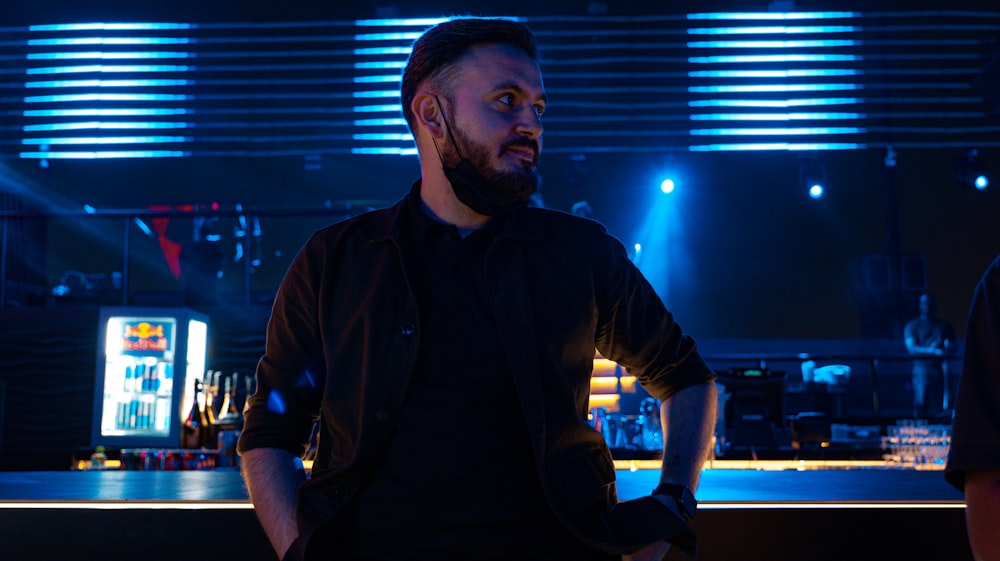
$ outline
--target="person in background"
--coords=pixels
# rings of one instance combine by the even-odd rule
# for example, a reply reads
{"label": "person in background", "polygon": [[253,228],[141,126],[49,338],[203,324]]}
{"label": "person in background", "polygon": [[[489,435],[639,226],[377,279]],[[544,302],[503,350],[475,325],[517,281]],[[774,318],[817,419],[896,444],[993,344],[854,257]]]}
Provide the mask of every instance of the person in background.
{"label": "person in background", "polygon": [[966,508],[965,512],[969,542],[976,561],[1000,561],[1000,256],[998,254],[984,272],[975,289],[967,321],[962,368],[952,426],[952,435],[944,476],[949,483],[964,493]]}
{"label": "person in background", "polygon": [[[617,240],[598,222],[526,204],[536,189],[546,99],[532,31],[519,22],[490,18],[457,18],[431,27],[415,42],[402,77],[401,106],[418,148],[421,176],[397,204],[350,218],[314,233],[294,259],[277,292],[267,330],[265,352],[256,369],[257,388],[244,411],[245,423],[238,445],[245,482],[258,517],[276,552],[285,559],[575,561],[660,560],[672,545],[693,556],[696,538],[687,522],[695,513],[694,491],[708,455],[716,412],[715,375]],[[618,502],[613,461],[603,436],[588,424],[590,382],[595,351],[625,367],[661,405],[660,414],[665,433],[660,484],[645,497]],[[319,433],[315,463],[307,477],[300,460],[317,417]]]}
{"label": "person in background", "polygon": [[919,316],[909,321],[904,327],[904,340],[907,351],[912,355],[917,355],[912,364],[912,380],[913,418],[928,418],[937,416],[943,412],[944,386],[947,381],[947,359],[942,358],[953,350],[956,342],[953,327],[947,322],[936,316],[936,302],[933,294],[923,293],[919,299]]}

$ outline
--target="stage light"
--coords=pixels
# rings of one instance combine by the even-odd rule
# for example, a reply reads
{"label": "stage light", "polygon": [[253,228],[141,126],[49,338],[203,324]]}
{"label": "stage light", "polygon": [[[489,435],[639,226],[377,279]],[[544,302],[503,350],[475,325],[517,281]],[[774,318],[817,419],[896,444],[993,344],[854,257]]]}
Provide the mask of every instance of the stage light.
{"label": "stage light", "polygon": [[961,189],[973,189],[979,191],[985,190],[989,185],[988,172],[982,152],[974,148],[966,151],[956,156],[955,161],[955,175],[956,181]]}
{"label": "stage light", "polygon": [[814,153],[807,153],[802,155],[799,165],[799,177],[800,185],[804,186],[809,196],[813,199],[819,199],[825,194],[826,174],[825,166],[818,159]]}
{"label": "stage light", "polygon": [[672,193],[675,187],[675,183],[674,180],[670,178],[665,178],[660,184],[660,190],[665,194]]}

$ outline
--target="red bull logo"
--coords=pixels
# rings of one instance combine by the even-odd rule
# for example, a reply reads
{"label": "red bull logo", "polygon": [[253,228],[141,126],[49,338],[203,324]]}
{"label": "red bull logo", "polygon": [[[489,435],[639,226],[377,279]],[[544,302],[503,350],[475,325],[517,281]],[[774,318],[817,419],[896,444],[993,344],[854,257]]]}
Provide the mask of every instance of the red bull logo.
{"label": "red bull logo", "polygon": [[138,323],[125,323],[123,326],[123,350],[128,351],[167,351],[169,344],[168,339],[164,334],[164,324],[154,324],[147,322],[140,322]]}

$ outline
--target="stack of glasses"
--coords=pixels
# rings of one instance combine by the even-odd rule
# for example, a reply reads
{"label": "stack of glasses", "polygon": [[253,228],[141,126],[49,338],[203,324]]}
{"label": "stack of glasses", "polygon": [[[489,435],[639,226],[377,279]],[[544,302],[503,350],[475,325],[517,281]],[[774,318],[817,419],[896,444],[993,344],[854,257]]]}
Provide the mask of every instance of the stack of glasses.
{"label": "stack of glasses", "polygon": [[885,452],[883,457],[889,466],[907,468],[933,470],[944,470],[951,441],[951,427],[947,425],[931,425],[921,419],[902,419],[887,427],[887,434],[882,437],[882,448]]}

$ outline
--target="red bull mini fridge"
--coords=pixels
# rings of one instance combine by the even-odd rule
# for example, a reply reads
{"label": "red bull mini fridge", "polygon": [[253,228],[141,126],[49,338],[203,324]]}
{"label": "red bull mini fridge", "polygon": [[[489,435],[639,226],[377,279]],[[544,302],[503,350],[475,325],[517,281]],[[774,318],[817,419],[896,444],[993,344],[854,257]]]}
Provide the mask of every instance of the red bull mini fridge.
{"label": "red bull mini fridge", "polygon": [[201,378],[205,371],[208,330],[208,317],[187,308],[154,308],[102,307],[100,313],[98,363],[94,397],[94,414],[91,446],[124,447],[177,448],[181,437],[182,412],[191,406],[193,390],[187,388],[195,378]]}

